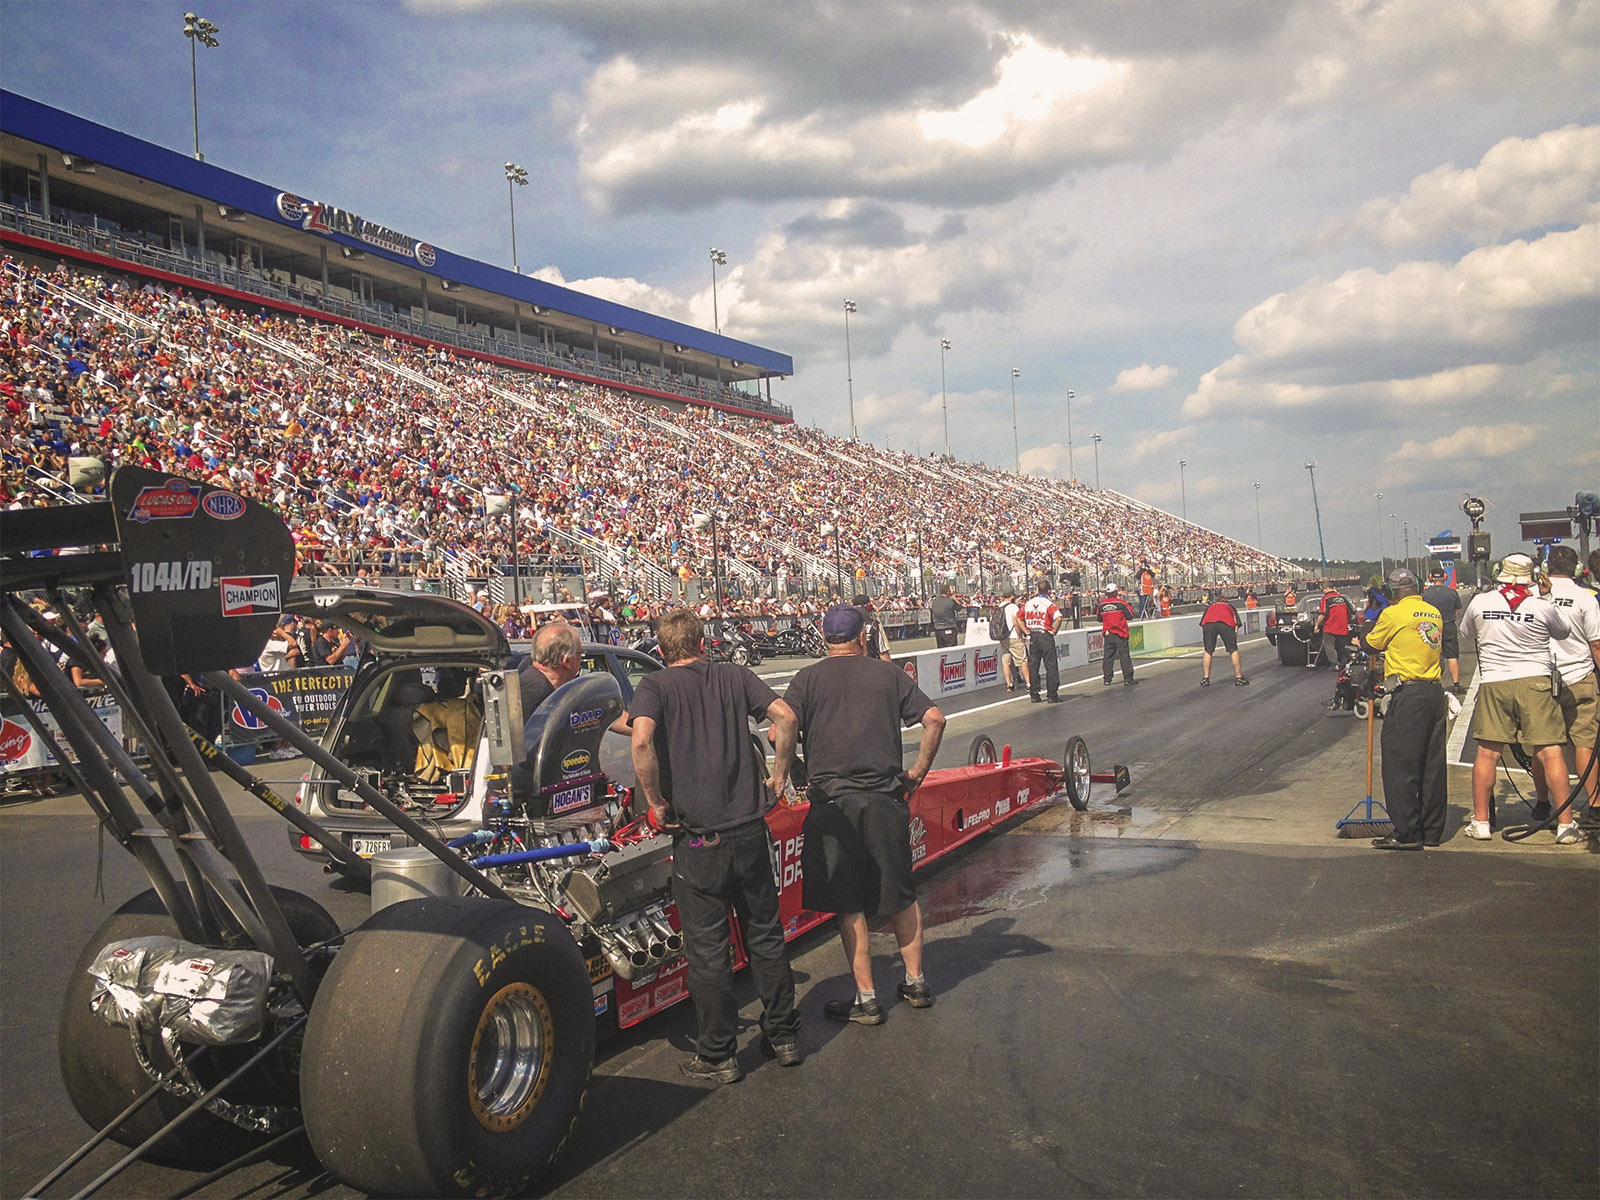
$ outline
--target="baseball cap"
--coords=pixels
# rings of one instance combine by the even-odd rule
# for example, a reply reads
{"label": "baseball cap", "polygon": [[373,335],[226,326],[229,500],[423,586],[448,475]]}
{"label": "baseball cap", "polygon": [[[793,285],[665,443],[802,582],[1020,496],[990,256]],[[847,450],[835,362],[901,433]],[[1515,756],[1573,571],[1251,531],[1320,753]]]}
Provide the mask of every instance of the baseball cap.
{"label": "baseball cap", "polygon": [[1441,581],[1445,579],[1445,573],[1441,570],[1436,569],[1429,572],[1429,577],[1430,581],[1437,580]]}
{"label": "baseball cap", "polygon": [[1499,569],[1494,580],[1501,583],[1512,583],[1531,584],[1533,580],[1533,560],[1526,554],[1512,554],[1506,556],[1501,562]]}
{"label": "baseball cap", "polygon": [[1107,585],[1106,590],[1107,594],[1111,594],[1119,592],[1120,589],[1118,585],[1113,583]]}
{"label": "baseball cap", "polygon": [[853,596],[852,605],[863,607],[870,607],[870,599],[868,595],[864,593],[858,593]]}
{"label": "baseball cap", "polygon": [[1402,567],[1389,572],[1385,579],[1392,588],[1408,588],[1415,589],[1417,585],[1416,577],[1409,569]]}
{"label": "baseball cap", "polygon": [[859,609],[850,605],[835,605],[828,610],[823,619],[822,630],[825,640],[832,642],[848,642],[859,636],[864,626],[864,618]]}

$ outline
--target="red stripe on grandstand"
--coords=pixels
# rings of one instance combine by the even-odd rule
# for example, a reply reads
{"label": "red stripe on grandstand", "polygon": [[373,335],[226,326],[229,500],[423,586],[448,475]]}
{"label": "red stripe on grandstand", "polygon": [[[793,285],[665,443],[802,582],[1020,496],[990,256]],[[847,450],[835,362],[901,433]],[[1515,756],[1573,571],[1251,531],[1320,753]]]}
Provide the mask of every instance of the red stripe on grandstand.
{"label": "red stripe on grandstand", "polygon": [[304,317],[320,322],[355,328],[382,337],[392,338],[421,346],[448,350],[457,355],[521,370],[624,391],[643,396],[706,407],[779,424],[793,424],[793,419],[735,406],[533,364],[502,356],[469,350],[282,301],[273,300],[250,293],[71,246],[56,243],[0,227],[0,242],[12,242],[34,249],[103,266],[127,274],[138,275],[179,285],[193,291],[216,295]]}

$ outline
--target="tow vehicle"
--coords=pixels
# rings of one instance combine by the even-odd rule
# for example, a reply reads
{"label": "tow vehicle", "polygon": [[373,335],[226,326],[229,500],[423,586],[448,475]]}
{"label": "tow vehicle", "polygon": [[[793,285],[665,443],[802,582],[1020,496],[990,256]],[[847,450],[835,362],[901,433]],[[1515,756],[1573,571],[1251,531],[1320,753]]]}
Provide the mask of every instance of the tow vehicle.
{"label": "tow vehicle", "polygon": [[[259,653],[289,594],[294,547],[271,510],[223,489],[130,466],[112,475],[109,503],[7,513],[0,529],[0,622],[44,699],[37,710],[5,679],[26,735],[44,740],[112,837],[141,863],[152,888],[126,902],[86,943],[61,1007],[59,1053],[68,1096],[99,1135],[28,1192],[44,1195],[104,1136],[135,1149],[82,1191],[87,1195],[143,1154],[208,1166],[263,1152],[300,1129],[329,1173],[353,1187],[388,1195],[507,1195],[527,1189],[562,1151],[579,1116],[592,1065],[599,1011],[628,1026],[685,997],[687,984],[669,886],[671,842],[641,826],[630,796],[595,769],[597,744],[623,701],[615,674],[584,676],[558,689],[525,729],[504,648],[460,614],[472,611],[439,599],[411,612],[328,603],[321,615],[398,658],[403,646],[464,677],[444,680],[444,729],[478,703],[488,735],[471,752],[485,759],[482,826],[451,841],[227,674]],[[159,677],[196,673],[311,759],[318,768],[415,844],[369,861],[184,726]],[[1086,808],[1094,776],[1082,738],[1069,738],[1062,759],[1015,758],[980,736],[963,767],[932,772],[912,800],[912,856],[919,870],[1005,821],[1059,798]],[[268,884],[221,796],[210,770],[222,770],[324,848],[343,872],[374,878],[372,917],[344,932],[312,898]],[[792,938],[827,919],[801,906],[799,864],[806,799],[798,790],[769,815],[786,933]],[[143,769],[95,717],[55,658],[98,668],[149,758]],[[87,638],[64,593],[74,590],[102,616],[117,666],[90,661]],[[43,592],[64,615],[65,631],[45,621],[26,600]],[[474,681],[450,658],[483,659]]]}

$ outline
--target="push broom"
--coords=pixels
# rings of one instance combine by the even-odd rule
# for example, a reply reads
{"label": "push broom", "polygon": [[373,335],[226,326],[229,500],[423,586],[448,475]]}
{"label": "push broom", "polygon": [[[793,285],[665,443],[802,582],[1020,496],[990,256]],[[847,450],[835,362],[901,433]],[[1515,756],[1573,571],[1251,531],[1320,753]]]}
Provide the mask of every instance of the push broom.
{"label": "push broom", "polygon": [[1373,800],[1373,733],[1378,699],[1371,685],[1372,676],[1369,672],[1369,688],[1373,693],[1368,699],[1366,765],[1366,797],[1354,806],[1348,815],[1336,823],[1336,836],[1342,838],[1380,837],[1393,833],[1393,825],[1384,805]]}

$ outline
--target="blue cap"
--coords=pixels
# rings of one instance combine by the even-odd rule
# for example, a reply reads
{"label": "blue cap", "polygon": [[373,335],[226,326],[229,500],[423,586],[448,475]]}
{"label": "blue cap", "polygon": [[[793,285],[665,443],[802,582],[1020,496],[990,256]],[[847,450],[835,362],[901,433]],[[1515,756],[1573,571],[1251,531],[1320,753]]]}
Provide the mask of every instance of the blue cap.
{"label": "blue cap", "polygon": [[832,606],[823,618],[822,630],[825,640],[832,642],[848,642],[859,636],[864,626],[864,618],[860,610],[850,605],[841,605]]}

